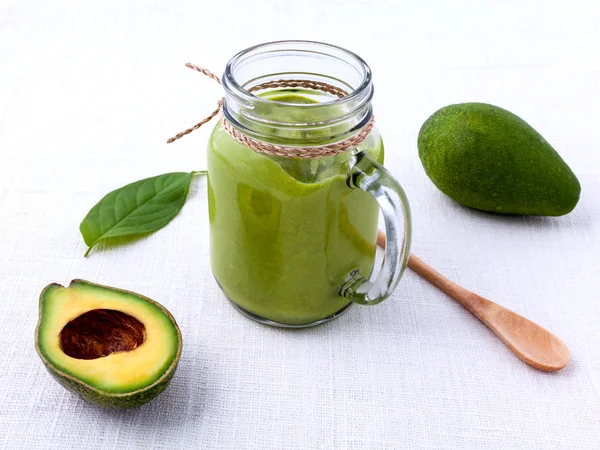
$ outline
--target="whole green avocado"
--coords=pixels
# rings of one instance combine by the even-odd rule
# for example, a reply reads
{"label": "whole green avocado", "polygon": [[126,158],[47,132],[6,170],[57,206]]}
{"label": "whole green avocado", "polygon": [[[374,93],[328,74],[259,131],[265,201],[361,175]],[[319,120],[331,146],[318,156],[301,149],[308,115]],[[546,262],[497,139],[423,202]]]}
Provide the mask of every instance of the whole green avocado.
{"label": "whole green avocado", "polygon": [[441,191],[459,203],[472,208],[495,213],[528,215],[559,216],[571,212],[578,202],[581,188],[578,180],[572,171],[550,144],[535,130],[518,116],[497,106],[481,103],[465,103],[446,106],[437,111],[422,125],[418,139],[419,156],[428,176]]}

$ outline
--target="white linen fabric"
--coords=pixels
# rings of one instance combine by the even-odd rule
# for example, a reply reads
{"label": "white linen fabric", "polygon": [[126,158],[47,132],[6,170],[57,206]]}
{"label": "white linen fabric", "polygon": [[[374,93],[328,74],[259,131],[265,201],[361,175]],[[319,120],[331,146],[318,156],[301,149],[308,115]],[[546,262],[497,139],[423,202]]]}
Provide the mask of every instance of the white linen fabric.
{"label": "white linen fabric", "polygon": [[[600,62],[600,4],[596,1],[417,2],[349,0],[288,2],[257,0],[253,2],[129,1],[106,0],[99,2],[0,0],[0,448],[88,448],[343,449],[450,448],[463,449],[600,448],[600,137],[598,130]],[[320,40],[347,47],[364,57],[374,70],[376,117],[387,146],[386,165],[404,186],[411,203],[414,221],[413,251],[451,279],[534,320],[563,339],[572,352],[572,361],[561,373],[545,374],[526,366],[468,312],[408,270],[392,298],[374,307],[355,306],[339,319],[311,330],[291,331],[260,326],[237,313],[219,291],[209,268],[206,180],[198,177],[182,212],[162,231],[119,247],[100,245],[86,259],[78,225],[91,206],[109,191],[132,181],[166,172],[203,169],[210,125],[167,147],[166,139],[208,114],[222,94],[218,86],[182,66],[188,59],[219,73],[233,53],[255,43],[288,38]],[[140,409],[117,411],[98,409],[63,389],[49,376],[33,349],[39,292],[50,282],[68,283],[73,277],[136,291],[163,303],[179,321],[185,345],[178,370],[168,391]],[[489,102],[507,108],[524,118],[550,141],[578,175],[583,192],[575,212],[561,218],[501,217],[462,208],[439,192],[425,175],[418,158],[416,142],[420,125],[440,106],[463,101]]]}

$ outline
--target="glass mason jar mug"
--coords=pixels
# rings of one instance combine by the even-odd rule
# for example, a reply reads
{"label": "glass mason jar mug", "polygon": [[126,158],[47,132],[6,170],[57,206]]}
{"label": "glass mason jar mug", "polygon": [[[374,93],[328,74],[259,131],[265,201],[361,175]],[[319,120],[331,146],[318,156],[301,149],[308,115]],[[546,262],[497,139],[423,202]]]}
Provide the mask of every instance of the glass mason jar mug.
{"label": "glass mason jar mug", "polygon": [[[320,324],[338,316],[353,303],[376,304],[388,297],[397,285],[408,260],[411,228],[409,205],[401,186],[383,167],[384,146],[375,127],[359,145],[342,152],[326,156],[304,157],[303,150],[347,140],[371,125],[373,88],[370,69],[360,57],[337,46],[305,41],[282,41],[259,45],[240,52],[229,61],[222,79],[225,91],[224,118],[232,129],[254,140],[281,146],[278,153],[258,151],[240,143],[219,122],[211,135],[208,153],[208,181],[211,266],[216,279],[227,298],[243,313],[259,322],[286,327],[302,327]],[[383,264],[375,280],[369,280],[374,268],[379,207],[383,214],[388,241]]]}

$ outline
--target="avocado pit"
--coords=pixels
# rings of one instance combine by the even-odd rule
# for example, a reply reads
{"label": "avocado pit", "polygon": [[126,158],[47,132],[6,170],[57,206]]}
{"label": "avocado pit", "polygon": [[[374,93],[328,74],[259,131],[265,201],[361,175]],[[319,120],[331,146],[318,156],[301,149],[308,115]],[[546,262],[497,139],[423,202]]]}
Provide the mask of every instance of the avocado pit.
{"label": "avocado pit", "polygon": [[68,322],[61,331],[59,337],[62,351],[67,355],[76,359],[90,360],[104,357],[117,352],[129,352],[142,345],[146,336],[146,330],[144,324],[134,317],[121,311],[106,309],[93,309]]}

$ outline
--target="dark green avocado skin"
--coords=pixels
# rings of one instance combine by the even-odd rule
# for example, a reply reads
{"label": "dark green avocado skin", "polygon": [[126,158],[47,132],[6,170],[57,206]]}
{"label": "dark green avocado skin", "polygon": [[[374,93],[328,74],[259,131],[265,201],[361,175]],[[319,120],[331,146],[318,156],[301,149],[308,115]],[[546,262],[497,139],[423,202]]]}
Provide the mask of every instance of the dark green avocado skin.
{"label": "dark green avocado skin", "polygon": [[135,393],[134,395],[116,395],[108,396],[88,386],[73,378],[60,373],[47,365],[47,369],[54,378],[65,388],[77,394],[82,398],[87,401],[102,407],[120,409],[138,407],[152,400],[167,388],[176,370],[172,370],[150,387]]}
{"label": "dark green avocado skin", "polygon": [[571,212],[579,201],[581,188],[576,176],[555,150],[537,131],[516,115],[497,106],[481,103],[463,103],[444,107],[434,113],[422,126],[418,138],[419,157],[428,176],[441,191],[460,204],[479,210],[504,214],[551,216],[560,216]]}

